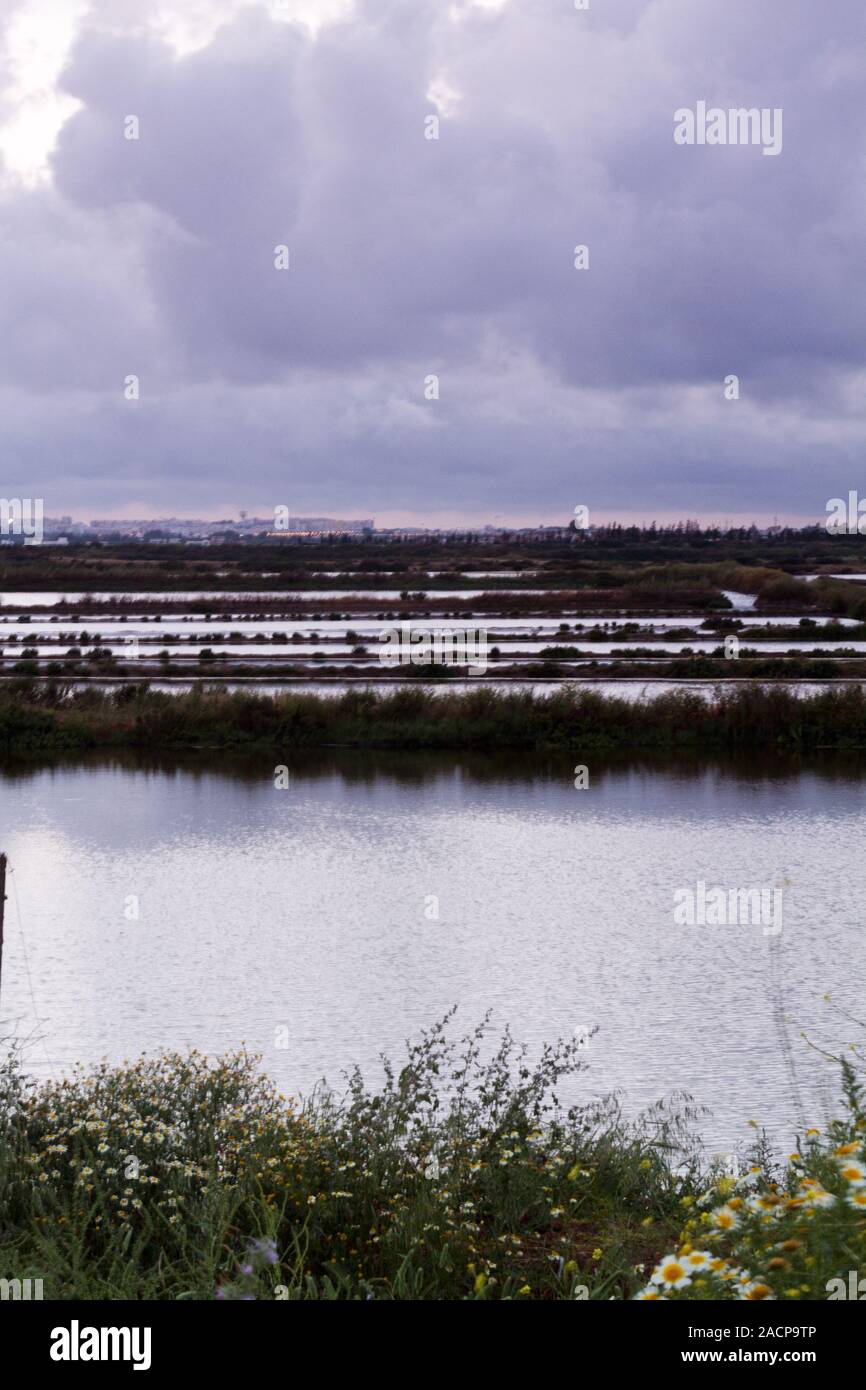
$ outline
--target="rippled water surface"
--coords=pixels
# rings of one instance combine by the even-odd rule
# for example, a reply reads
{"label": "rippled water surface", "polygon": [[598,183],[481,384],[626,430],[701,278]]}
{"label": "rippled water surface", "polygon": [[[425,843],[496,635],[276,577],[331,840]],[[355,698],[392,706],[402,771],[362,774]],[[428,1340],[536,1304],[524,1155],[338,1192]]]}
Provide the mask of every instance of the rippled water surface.
{"label": "rippled water surface", "polygon": [[[670,764],[590,767],[590,788],[575,790],[572,758],[455,761],[418,755],[292,762],[289,789],[274,788],[274,760],[143,763],[125,760],[6,770],[0,779],[0,844],[10,858],[1,1012],[29,1042],[28,1064],[39,1073],[171,1047],[220,1051],[247,1042],[286,1091],[301,1090],[357,1061],[374,1075],[378,1049],[399,1052],[401,1041],[457,1004],[467,1027],[487,1010],[532,1044],[599,1025],[569,1100],[622,1088],[629,1111],[680,1088],[713,1110],[703,1129],[710,1144],[727,1150],[750,1141],[749,1119],[765,1123],[785,1146],[798,1124],[821,1122],[837,1091],[835,1072],[805,1045],[801,1031],[826,1044],[850,1041],[852,1026],[838,1022],[822,995],[862,1015],[866,952],[866,765],[836,761],[807,767]],[[783,929],[776,937],[756,927],[679,927],[673,920],[674,891],[702,881],[727,887],[783,886]],[[276,1047],[279,1027],[288,1028],[289,1048]]]}

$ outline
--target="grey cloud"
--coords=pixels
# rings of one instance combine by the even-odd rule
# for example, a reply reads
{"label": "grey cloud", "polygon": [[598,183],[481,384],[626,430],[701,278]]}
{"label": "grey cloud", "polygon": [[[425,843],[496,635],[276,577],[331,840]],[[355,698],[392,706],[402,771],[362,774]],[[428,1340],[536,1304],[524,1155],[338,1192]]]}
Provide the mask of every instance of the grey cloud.
{"label": "grey cloud", "polygon": [[[229,20],[206,48],[179,58],[117,3],[110,32],[94,21],[81,34],[62,82],[84,105],[63,127],[53,161],[54,189],[4,194],[6,216],[3,390],[13,466],[106,509],[149,496],[157,509],[202,509],[214,496],[248,506],[290,499],[318,510],[456,510],[562,515],[581,497],[600,509],[822,513],[824,498],[857,483],[865,421],[848,388],[864,361],[862,107],[866,77],[846,56],[866,38],[863,8],[845,0],[828,15],[808,0],[693,5],[690,0],[610,1],[585,13],[535,0],[515,0],[497,13],[465,8],[457,21],[434,0],[363,0],[349,20],[310,36],[252,6]],[[673,111],[702,97],[715,104],[784,107],[784,153],[775,160],[753,149],[675,147]],[[422,138],[430,84],[443,75],[460,96],[436,143]],[[143,400],[124,403],[119,386],[127,371],[141,372]],[[741,375],[743,400],[722,402],[722,378]],[[139,142],[122,139],[122,118],[133,112],[142,122]],[[273,247],[289,244],[292,270],[273,270]],[[590,245],[591,270],[574,271],[574,244]],[[441,400],[424,402],[423,378],[440,374]]]}

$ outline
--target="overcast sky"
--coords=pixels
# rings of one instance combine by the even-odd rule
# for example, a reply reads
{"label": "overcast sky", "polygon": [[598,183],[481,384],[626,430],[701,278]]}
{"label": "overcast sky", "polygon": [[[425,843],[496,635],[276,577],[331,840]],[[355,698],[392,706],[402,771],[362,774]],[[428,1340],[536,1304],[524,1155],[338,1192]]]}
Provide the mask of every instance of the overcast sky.
{"label": "overcast sky", "polygon": [[[330,0],[261,4],[229,0],[3,0],[0,58],[0,417],[3,496],[42,497],[49,515],[106,516],[291,512],[437,522],[568,520],[576,503],[605,516],[823,519],[828,498],[866,489],[866,8],[860,0],[591,0],[585,12],[568,0]],[[783,150],[773,158],[754,145],[676,145],[674,111],[708,105],[783,110]],[[574,268],[576,245],[589,247],[589,269]],[[740,399],[726,399],[725,378],[739,376]],[[288,246],[289,269],[275,268],[275,247]],[[439,115],[438,140],[424,138],[430,115]],[[125,398],[128,377],[139,378],[139,400]],[[437,376],[439,399],[426,399],[425,380]]]}

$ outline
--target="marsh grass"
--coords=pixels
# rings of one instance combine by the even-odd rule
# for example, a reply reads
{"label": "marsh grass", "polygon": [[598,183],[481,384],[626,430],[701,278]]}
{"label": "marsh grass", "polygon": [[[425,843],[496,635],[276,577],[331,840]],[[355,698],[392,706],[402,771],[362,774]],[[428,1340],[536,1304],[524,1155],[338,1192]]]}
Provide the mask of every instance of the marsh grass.
{"label": "marsh grass", "polygon": [[616,1102],[566,1110],[556,1097],[560,1082],[582,1069],[581,1043],[564,1041],[545,1047],[534,1061],[507,1033],[493,1040],[485,1022],[466,1038],[452,1040],[449,1017],[409,1045],[402,1066],[383,1059],[383,1080],[373,1089],[356,1069],[346,1075],[341,1092],[324,1087],[298,1106],[280,1096],[244,1053],[211,1062],[199,1054],[169,1055],[34,1086],[12,1061],[4,1068],[0,1088],[0,1275],[43,1278],[46,1298],[260,1298],[424,1299],[626,1297],[641,1280],[637,1266],[658,1255],[678,1225],[683,1194],[698,1190],[688,1109],[654,1108],[634,1124],[625,1124]]}
{"label": "marsh grass", "polygon": [[557,1095],[561,1083],[583,1069],[582,1041],[547,1045],[535,1060],[506,1032],[496,1041],[486,1020],[464,1039],[452,1039],[450,1016],[409,1045],[401,1066],[382,1058],[383,1076],[374,1088],[356,1068],[336,1091],[323,1085],[303,1104],[283,1098],[244,1052],[215,1060],[171,1053],[39,1085],[27,1080],[14,1056],[0,1070],[0,1278],[41,1278],[51,1299],[522,1300],[827,1297],[828,1282],[860,1268],[866,1239],[863,1090],[854,1062],[843,1060],[844,1111],[825,1133],[809,1130],[785,1165],[777,1165],[758,1141],[749,1170],[737,1179],[704,1166],[694,1134],[698,1116],[684,1096],[656,1106],[627,1124],[615,1099],[564,1108]]}
{"label": "marsh grass", "polygon": [[545,696],[480,687],[467,692],[433,691],[417,685],[400,686],[384,694],[358,687],[331,699],[294,691],[275,695],[228,691],[199,684],[184,695],[156,692],[141,684],[118,687],[114,692],[25,682],[0,694],[0,750],[10,754],[103,747],[216,748],[266,747],[282,750],[333,746],[454,749],[525,748],[554,749],[727,748],[774,747],[793,751],[825,747],[866,749],[866,692],[857,683],[801,696],[781,685],[749,684],[717,688],[708,699],[693,691],[670,691],[638,702],[604,695],[583,687],[566,685]]}

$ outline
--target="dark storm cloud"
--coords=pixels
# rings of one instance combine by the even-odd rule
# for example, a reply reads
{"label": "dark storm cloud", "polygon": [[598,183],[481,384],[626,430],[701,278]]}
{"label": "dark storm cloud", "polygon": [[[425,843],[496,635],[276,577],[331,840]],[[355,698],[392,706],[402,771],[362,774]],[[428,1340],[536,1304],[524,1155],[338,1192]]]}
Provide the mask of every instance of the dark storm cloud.
{"label": "dark storm cloud", "polygon": [[[53,159],[53,188],[4,192],[2,400],[7,436],[7,491],[105,511],[136,502],[171,511],[289,503],[298,509],[567,515],[578,500],[600,510],[822,514],[826,498],[866,482],[863,476],[864,242],[864,10],[850,0],[826,10],[804,0],[695,4],[693,0],[593,0],[589,12],[538,0],[514,0],[498,13],[422,0],[363,0],[345,22],[324,27],[316,39],[251,7],[223,25],[206,47],[182,57],[138,26],[139,10],[112,5],[110,30],[93,18],[81,33],[61,82],[83,105],[63,127]],[[675,146],[673,113],[704,98],[712,105],[783,108],[784,146],[777,159],[752,148]],[[447,83],[438,142],[423,139],[429,89]],[[741,400],[722,399],[726,374],[741,376]],[[141,400],[123,400],[123,378],[140,375]],[[291,270],[274,270],[274,245],[290,246]],[[590,246],[590,270],[573,269],[575,244]],[[440,400],[424,401],[424,378],[439,375]],[[123,139],[124,117],[139,117],[140,140]]]}

